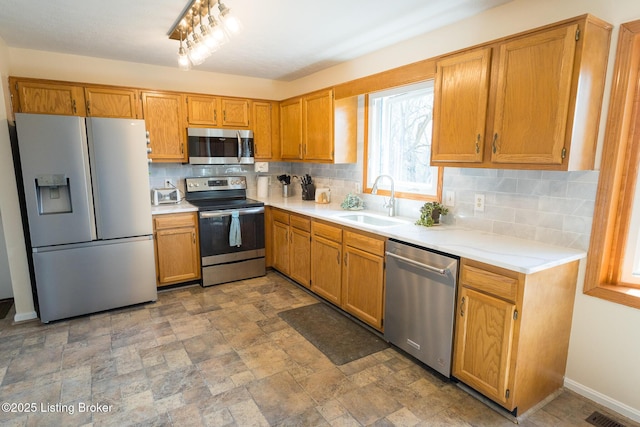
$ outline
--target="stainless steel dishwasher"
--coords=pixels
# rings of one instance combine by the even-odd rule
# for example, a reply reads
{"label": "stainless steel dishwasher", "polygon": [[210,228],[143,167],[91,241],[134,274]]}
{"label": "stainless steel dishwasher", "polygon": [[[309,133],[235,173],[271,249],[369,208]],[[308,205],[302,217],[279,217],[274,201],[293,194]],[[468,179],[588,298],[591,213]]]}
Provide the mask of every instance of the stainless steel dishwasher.
{"label": "stainless steel dishwasher", "polygon": [[454,315],[459,259],[416,246],[390,239],[387,244],[386,257],[386,287],[384,329],[385,339],[448,378],[451,373]]}

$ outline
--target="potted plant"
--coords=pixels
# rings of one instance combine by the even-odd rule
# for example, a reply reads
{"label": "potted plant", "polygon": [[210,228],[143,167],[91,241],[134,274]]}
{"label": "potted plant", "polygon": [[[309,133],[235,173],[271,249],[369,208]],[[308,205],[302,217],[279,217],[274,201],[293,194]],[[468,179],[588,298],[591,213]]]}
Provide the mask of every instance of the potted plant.
{"label": "potted plant", "polygon": [[439,224],[440,219],[440,215],[447,215],[449,211],[448,208],[438,202],[428,202],[423,205],[420,210],[421,214],[419,220],[415,222],[418,225],[422,225],[428,227]]}

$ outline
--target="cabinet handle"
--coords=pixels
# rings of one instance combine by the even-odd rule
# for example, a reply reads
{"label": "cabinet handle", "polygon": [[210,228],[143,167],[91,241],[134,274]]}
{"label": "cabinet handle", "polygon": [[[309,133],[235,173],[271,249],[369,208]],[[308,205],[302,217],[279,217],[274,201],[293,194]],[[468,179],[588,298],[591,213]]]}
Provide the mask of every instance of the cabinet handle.
{"label": "cabinet handle", "polygon": [[90,101],[88,100],[86,101],[87,115],[90,116],[91,114],[90,105]]}
{"label": "cabinet handle", "polygon": [[193,243],[195,244],[196,242],[196,237],[195,232],[192,232]]}
{"label": "cabinet handle", "polygon": [[76,102],[74,99],[72,102],[72,110],[73,114],[76,114],[77,111],[76,106]]}
{"label": "cabinet handle", "polygon": [[290,243],[293,243],[293,233],[290,233],[289,235],[289,239]]}
{"label": "cabinet handle", "polygon": [[478,133],[475,145],[475,150],[477,155],[480,151],[480,143],[481,135],[479,134]]}
{"label": "cabinet handle", "polygon": [[464,315],[464,309],[465,301],[465,297],[462,297],[461,301],[460,312],[460,316],[463,317]]}
{"label": "cabinet handle", "polygon": [[184,144],[181,144],[180,147],[181,151],[180,149],[182,156],[184,153]]}
{"label": "cabinet handle", "polygon": [[345,253],[344,258],[344,265],[347,266],[348,264],[348,253]]}
{"label": "cabinet handle", "polygon": [[337,264],[340,265],[341,255],[340,251],[338,251],[337,258]]}
{"label": "cabinet handle", "polygon": [[224,110],[223,113],[223,121],[226,122],[226,110]]}
{"label": "cabinet handle", "polygon": [[214,122],[217,122],[217,110],[214,110]]}
{"label": "cabinet handle", "polygon": [[493,153],[496,153],[497,151],[497,145],[496,143],[498,138],[498,134],[496,133],[495,132],[493,139],[492,145],[492,149]]}

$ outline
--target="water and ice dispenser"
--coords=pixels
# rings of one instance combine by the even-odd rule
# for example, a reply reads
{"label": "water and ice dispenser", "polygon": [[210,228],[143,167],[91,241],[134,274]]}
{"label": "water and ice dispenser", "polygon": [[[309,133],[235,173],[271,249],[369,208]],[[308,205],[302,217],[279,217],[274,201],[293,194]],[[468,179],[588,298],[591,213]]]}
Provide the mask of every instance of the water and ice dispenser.
{"label": "water and ice dispenser", "polygon": [[64,213],[68,213],[72,212],[72,208],[70,192],[70,186],[69,179],[63,174],[52,174],[50,175],[38,175],[35,180],[38,211],[40,215]]}

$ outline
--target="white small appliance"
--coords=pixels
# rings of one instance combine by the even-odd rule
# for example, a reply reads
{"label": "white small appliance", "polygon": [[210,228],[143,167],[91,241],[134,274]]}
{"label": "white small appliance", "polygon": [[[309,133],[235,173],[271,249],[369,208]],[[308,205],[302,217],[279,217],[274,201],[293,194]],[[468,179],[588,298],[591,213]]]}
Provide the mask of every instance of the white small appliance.
{"label": "white small appliance", "polygon": [[180,198],[179,193],[177,188],[157,188],[152,190],[152,204],[155,206],[162,204],[175,204],[180,202]]}

